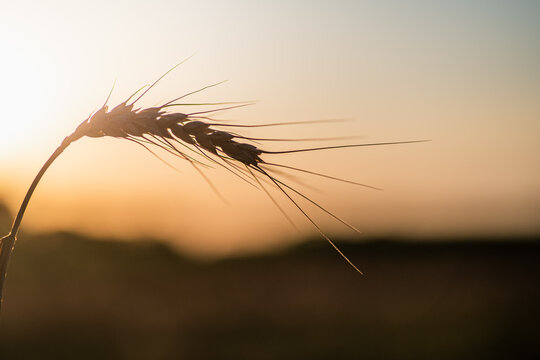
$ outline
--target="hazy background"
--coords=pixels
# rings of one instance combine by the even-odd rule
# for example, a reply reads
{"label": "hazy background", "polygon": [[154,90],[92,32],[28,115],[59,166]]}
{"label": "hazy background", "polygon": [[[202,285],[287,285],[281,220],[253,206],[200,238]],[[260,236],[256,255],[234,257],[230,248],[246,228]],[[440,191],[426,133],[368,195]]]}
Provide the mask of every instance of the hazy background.
{"label": "hazy background", "polygon": [[[253,124],[282,121],[347,118],[350,122],[245,131],[248,135],[272,137],[318,137],[359,135],[358,142],[432,139],[427,143],[266,157],[274,161],[314,170],[384,188],[381,193],[299,173],[299,189],[364,231],[359,237],[305,201],[299,202],[367,275],[362,277],[349,267],[279,193],[273,192],[301,229],[296,233],[262,191],[256,190],[219,168],[206,172],[231,204],[223,203],[187,163],[168,157],[181,172],[175,172],[132,143],[115,139],[82,139],[70,147],[47,172],[30,203],[9,268],[0,323],[0,359],[438,359],[495,359],[538,358],[540,284],[540,102],[540,1],[204,1],[0,1],[0,6],[0,122],[0,234],[7,233],[11,220],[36,172],[61,140],[104,101],[115,78],[117,82],[110,104],[116,104],[190,54],[197,55],[172,73],[140,102],[147,107],[227,78],[229,82],[194,96],[193,101],[259,100],[257,105],[220,114],[220,118]],[[268,144],[269,149],[295,148],[316,143]]]}
{"label": "hazy background", "polygon": [[[380,238],[367,241],[338,241],[344,252],[366,272],[361,277],[317,237],[296,247],[255,256],[235,256],[213,261],[198,261],[181,255],[161,243],[150,241],[119,242],[114,239],[94,239],[65,232],[37,235],[21,234],[9,270],[0,320],[0,356],[1,360],[60,359],[321,359],[506,359],[539,357],[540,303],[540,241],[536,238],[505,237],[506,241],[472,238],[455,241],[406,241]],[[0,205],[0,230],[5,231],[9,224]]]}
{"label": "hazy background", "polygon": [[[260,100],[255,106],[225,113],[220,116],[249,123],[336,118],[351,118],[353,122],[249,131],[253,135],[292,137],[359,135],[358,141],[433,140],[422,144],[341,150],[271,158],[283,163],[324,172],[384,188],[382,193],[301,175],[308,194],[361,229],[367,237],[389,234],[417,237],[479,235],[537,234],[540,229],[540,104],[540,4],[534,1],[196,1],[92,1],[2,1],[0,5],[0,62],[2,125],[0,136],[0,196],[15,212],[34,174],[65,135],[102,104],[115,78],[117,84],[110,103],[119,103],[142,85],[151,82],[180,60],[196,52],[196,56],[165,79],[141,104],[149,106],[226,78],[229,82],[193,97],[203,101]],[[263,194],[218,168],[208,173],[231,204],[222,203],[193,169],[177,159],[179,175],[130,142],[111,139],[83,139],[68,149],[44,177],[29,207],[23,228],[36,232],[62,229],[102,236],[163,238],[193,254],[212,256],[280,247],[314,231],[290,205],[284,205],[302,230],[298,235]],[[336,236],[351,233],[308,204],[303,204],[325,230]],[[289,146],[270,144],[270,149]]]}

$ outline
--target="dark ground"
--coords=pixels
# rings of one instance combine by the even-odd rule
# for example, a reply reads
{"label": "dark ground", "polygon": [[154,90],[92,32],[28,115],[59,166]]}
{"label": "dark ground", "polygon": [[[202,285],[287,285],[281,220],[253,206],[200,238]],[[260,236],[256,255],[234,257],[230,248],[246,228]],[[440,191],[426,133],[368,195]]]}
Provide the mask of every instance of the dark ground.
{"label": "dark ground", "polygon": [[0,359],[288,359],[514,359],[540,355],[540,243],[538,239],[498,241],[468,241],[437,243],[411,243],[383,241],[342,245],[343,250],[367,275],[359,276],[321,239],[289,251],[257,257],[230,259],[212,263],[197,262],[180,257],[165,246],[150,242],[128,243],[96,241],[68,234],[54,234],[45,236],[21,236],[10,265],[0,328]]}

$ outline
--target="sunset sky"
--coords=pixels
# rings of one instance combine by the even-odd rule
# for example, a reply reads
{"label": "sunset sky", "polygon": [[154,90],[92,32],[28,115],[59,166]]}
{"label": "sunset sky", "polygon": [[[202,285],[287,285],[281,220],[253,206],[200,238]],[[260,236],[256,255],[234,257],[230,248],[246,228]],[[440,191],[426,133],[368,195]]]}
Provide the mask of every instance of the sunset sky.
{"label": "sunset sky", "polygon": [[[148,107],[224,79],[225,83],[191,97],[193,101],[258,100],[253,106],[220,113],[219,118],[254,124],[269,122],[344,118],[352,121],[248,130],[243,134],[287,138],[358,136],[353,142],[368,142],[431,139],[426,143],[381,147],[348,149],[267,157],[273,161],[338,176],[383,188],[380,192],[295,172],[302,184],[291,182],[307,195],[361,229],[365,238],[381,235],[432,236],[539,234],[540,226],[540,1],[133,1],[1,1],[0,6],[0,62],[2,125],[0,136],[0,199],[15,213],[36,172],[62,139],[103,103],[115,79],[116,85],[109,104],[116,105],[144,84],[150,83],[179,61],[195,53],[194,57],[169,75],[140,102]],[[222,170],[212,169],[206,172],[230,203],[223,203],[189,164],[163,155],[179,169],[176,173],[138,146],[120,139],[83,139],[72,145],[47,172],[31,202],[22,227],[28,231],[70,230],[100,236],[162,238],[191,253],[211,256],[278,247],[317,232],[305,218],[277,192],[272,192],[299,226],[299,232],[290,226],[265,194]],[[307,202],[299,201],[327,233],[334,236],[354,234]],[[270,149],[297,148],[321,143],[267,144]],[[345,143],[341,140],[323,144]]]}

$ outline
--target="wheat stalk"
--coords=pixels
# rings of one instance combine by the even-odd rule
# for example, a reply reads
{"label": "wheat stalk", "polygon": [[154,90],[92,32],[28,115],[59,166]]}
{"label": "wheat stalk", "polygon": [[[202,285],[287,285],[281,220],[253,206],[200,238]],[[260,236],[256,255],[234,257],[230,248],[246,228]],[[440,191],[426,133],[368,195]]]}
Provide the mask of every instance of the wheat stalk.
{"label": "wheat stalk", "polygon": [[[30,198],[43,175],[56,158],[72,143],[83,137],[114,137],[128,140],[141,146],[164,162],[149,146],[158,147],[187,161],[194,166],[217,193],[217,190],[202,171],[201,167],[206,167],[208,162],[219,165],[252,185],[262,188],[279,208],[278,204],[264,187],[261,180],[265,180],[280,190],[314,226],[318,231],[357,272],[362,273],[340,250],[290,194],[291,192],[307,200],[351,229],[358,231],[356,228],[275,176],[272,168],[279,167],[367,187],[376,188],[363,184],[307,170],[265,161],[261,157],[290,153],[353,147],[411,143],[425,140],[378,143],[337,145],[311,148],[291,149],[279,151],[268,151],[253,145],[248,141],[283,141],[314,140],[312,139],[276,139],[250,138],[219,129],[225,127],[260,127],[302,124],[322,121],[311,121],[253,125],[221,123],[210,117],[215,112],[249,105],[252,103],[178,103],[179,100],[221,83],[213,84],[180,96],[162,105],[148,108],[136,108],[135,104],[167,74],[182,63],[181,62],[165,73],[151,85],[141,88],[126,100],[110,110],[107,104],[110,94],[102,107],[81,123],[71,135],[67,136],[42,167],[29,188],[17,214],[9,234],[0,240],[0,299],[3,299],[2,292],[10,255],[14,246],[19,228]],[[208,110],[188,113],[170,111],[176,107],[193,105],[215,106],[228,105]],[[140,92],[142,92],[135,100],[129,101]],[[283,214],[292,222],[281,208]]]}

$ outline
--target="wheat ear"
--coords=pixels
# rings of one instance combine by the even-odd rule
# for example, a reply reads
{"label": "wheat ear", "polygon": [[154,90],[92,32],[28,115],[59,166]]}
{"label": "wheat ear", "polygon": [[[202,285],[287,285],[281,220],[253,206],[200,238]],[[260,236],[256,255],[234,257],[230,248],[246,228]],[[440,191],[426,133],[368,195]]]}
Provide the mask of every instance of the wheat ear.
{"label": "wheat ear", "polygon": [[[198,171],[217,193],[217,189],[203,172],[200,166],[208,167],[207,163],[220,166],[252,185],[263,189],[290,222],[290,219],[263,186],[261,180],[267,182],[279,190],[304,216],[330,244],[357,272],[362,273],[333,242],[292,196],[293,194],[309,202],[351,229],[359,231],[348,223],[277,177],[277,170],[272,168],[279,167],[365,187],[376,188],[368,185],[338,178],[295,167],[265,161],[260,157],[283,154],[355,147],[403,144],[423,141],[410,141],[358,144],[352,144],[272,151],[264,150],[249,142],[280,141],[300,141],[305,139],[250,138],[231,132],[219,130],[220,127],[260,127],[294,125],[311,123],[343,121],[343,119],[306,121],[282,122],[255,125],[237,124],[224,124],[210,117],[214,112],[248,106],[253,102],[240,103],[236,102],[177,103],[176,101],[221,83],[216,83],[185,94],[161,105],[148,108],[135,108],[135,104],[167,74],[186,60],[184,60],[165,73],[152,84],[143,86],[126,100],[110,110],[107,105],[110,94],[102,107],[81,123],[71,135],[65,138],[61,144],[44,164],[29,188],[17,214],[9,234],[0,240],[0,299],[3,299],[2,294],[10,255],[13,249],[22,219],[30,199],[41,178],[52,163],[71,143],[83,137],[103,137],[107,136],[125,139],[140,145],[159,158],[148,146],[155,146],[188,162]],[[229,105],[196,112],[186,113],[169,111],[175,106],[204,106]],[[133,102],[129,101],[142,90],[142,93]]]}

